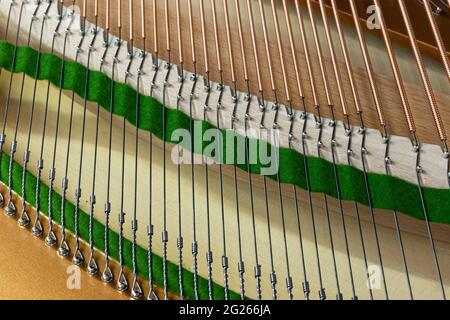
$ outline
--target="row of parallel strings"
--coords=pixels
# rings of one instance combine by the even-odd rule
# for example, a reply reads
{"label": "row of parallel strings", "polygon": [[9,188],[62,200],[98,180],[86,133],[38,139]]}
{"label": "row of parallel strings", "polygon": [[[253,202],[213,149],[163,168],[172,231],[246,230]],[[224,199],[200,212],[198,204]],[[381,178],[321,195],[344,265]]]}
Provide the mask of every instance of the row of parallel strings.
{"label": "row of parallel strings", "polygon": [[[301,39],[295,39],[290,16],[292,1],[282,0],[282,15],[277,9],[277,1],[200,0],[199,7],[194,8],[191,0],[187,0],[187,13],[180,9],[180,1],[139,1],[140,13],[132,12],[136,1],[117,0],[117,12],[110,12],[111,2],[106,0],[106,13],[99,12],[97,0],[94,5],[95,30],[85,30],[87,15],[87,1],[83,0],[81,18],[82,35],[78,48],[82,48],[86,32],[97,32],[98,17],[105,14],[106,26],[103,32],[105,43],[103,56],[113,49],[117,58],[123,40],[128,40],[128,72],[135,60],[140,65],[139,70],[147,63],[152,63],[154,72],[153,82],[159,73],[164,73],[167,80],[171,72],[178,72],[180,93],[184,86],[191,86],[190,113],[192,118],[194,91],[198,85],[203,85],[206,93],[204,103],[204,120],[215,117],[220,130],[221,101],[226,83],[230,85],[232,98],[236,106],[239,99],[237,87],[247,88],[243,98],[247,103],[245,127],[249,129],[251,92],[256,92],[261,113],[260,128],[271,127],[274,132],[280,129],[277,122],[280,104],[286,105],[292,125],[289,134],[290,148],[296,134],[292,131],[296,109],[302,110],[301,116],[305,124],[300,139],[304,154],[308,156],[306,122],[313,121],[320,132],[317,144],[319,158],[323,147],[321,131],[325,125],[333,126],[333,138],[338,124],[334,114],[341,112],[345,120],[343,124],[349,137],[348,152],[348,164],[352,162],[351,134],[354,125],[359,127],[358,133],[363,136],[361,150],[366,195],[376,242],[378,262],[382,273],[384,297],[389,300],[389,293],[383,266],[383,259],[368,179],[366,159],[368,151],[364,142],[366,132],[364,108],[361,104],[336,0],[331,0],[331,7],[339,41],[335,44],[326,5],[323,0],[318,1],[320,11],[316,11],[317,1],[307,0],[305,8],[298,0],[293,1]],[[210,244],[213,236],[209,216],[209,176],[208,165],[204,165],[205,181],[199,181],[191,167],[193,220],[190,224],[182,219],[183,206],[181,202],[180,165],[178,165],[178,234],[170,238],[167,230],[168,192],[166,173],[166,113],[164,110],[161,121],[163,128],[163,182],[152,181],[153,137],[150,133],[150,182],[149,197],[152,198],[152,185],[162,189],[163,199],[162,260],[163,298],[168,299],[167,246],[175,243],[178,249],[179,293],[183,299],[183,261],[184,247],[182,226],[192,228],[194,236],[191,246],[193,278],[195,298],[199,298],[198,277],[198,253],[197,232],[207,232],[207,250],[206,254],[208,297],[213,300],[212,257],[219,254],[223,273],[224,296],[228,299],[228,265],[225,219],[231,219],[231,214],[226,214],[223,203],[222,165],[219,164],[222,227],[220,231],[223,250],[213,255]],[[247,176],[250,199],[239,199],[236,167],[234,170],[237,222],[236,239],[240,253],[237,270],[240,280],[240,297],[245,298],[245,287],[253,284],[244,283],[245,262],[253,264],[257,298],[262,299],[261,268],[270,268],[271,298],[278,298],[278,273],[284,274],[288,299],[293,299],[293,281],[291,276],[290,261],[300,256],[290,250],[286,235],[285,216],[281,183],[276,183],[279,199],[277,212],[271,212],[265,175],[263,181],[270,266],[260,266],[261,254],[258,247],[252,175]],[[58,252],[62,257],[71,254],[66,238],[64,218],[68,170],[78,170],[75,197],[75,247],[71,258],[76,265],[84,265],[84,257],[79,245],[78,217],[80,207],[87,98],[85,93],[81,138],[81,153],[78,167],[72,169],[69,161],[71,146],[72,110],[70,114],[67,151],[63,181],[61,234],[59,239],[53,231],[52,211],[49,205],[49,225],[45,240],[48,246],[58,246]],[[422,189],[420,158],[420,143],[417,139],[415,124],[385,21],[379,9],[382,34],[414,148],[417,155],[417,182],[438,279],[445,299],[444,286]],[[350,298],[358,299],[347,234],[347,225],[341,197],[341,188],[336,166],[336,144],[332,142],[333,170],[341,224],[333,225],[330,218],[329,197],[323,195],[330,252],[334,272],[335,288],[326,289],[336,293],[336,299],[342,299],[341,281],[336,264],[335,241],[343,241],[347,260],[347,268],[352,290]],[[348,0],[352,13],[371,93],[378,117],[382,142],[386,145],[385,162],[386,174],[390,175],[389,133],[377,84],[355,0]],[[447,137],[404,0],[398,2],[427,98],[443,148],[444,156],[448,156]],[[16,141],[23,96],[25,75],[22,75],[19,106],[13,120],[16,124],[12,140],[8,177],[8,194],[3,200],[7,215],[16,216],[16,208],[12,200],[12,169],[17,143],[27,143],[27,148],[23,160],[23,174],[21,199],[25,199],[25,174],[28,164],[37,80],[34,87],[31,112],[29,116],[27,141]],[[139,282],[136,258],[136,234],[138,227],[138,170],[139,134],[136,126],[134,149],[135,154],[134,205],[132,209],[132,246],[133,276],[131,288],[132,297],[139,298],[144,294]],[[316,268],[320,299],[326,299],[325,286],[323,282],[323,260],[317,237],[316,217],[319,213],[314,205],[310,184],[313,178],[308,171],[308,164],[306,159],[299,169],[306,172],[308,209],[314,237]],[[123,243],[125,168],[126,122],[124,117],[122,124],[122,170],[119,175],[122,184],[119,219],[119,255],[120,271],[117,278],[117,289],[128,292],[129,284],[124,272]],[[112,209],[109,198],[110,193],[112,133],[114,99],[110,100],[108,176],[105,209],[105,250],[106,261],[101,277],[104,282],[112,282],[115,278],[109,266],[108,220]],[[89,273],[95,274],[100,270],[94,257],[93,232],[96,192],[103,192],[95,184],[99,109],[97,104],[97,126],[95,132],[95,150],[92,156],[94,172],[89,201],[90,207],[89,242],[90,248],[87,266]],[[240,222],[239,201],[250,201],[252,220],[253,261],[246,262],[241,252],[242,236]],[[448,58],[434,15],[435,3],[424,0],[424,14],[431,25],[445,70],[450,80],[450,72]],[[305,299],[309,299],[311,293],[303,248],[302,229],[296,187],[292,185],[295,201],[303,278],[302,289]],[[152,220],[153,210],[150,202],[148,221],[149,300],[158,298],[153,289],[152,262],[154,227]],[[206,226],[198,225],[197,216],[205,213],[196,211],[196,183],[206,185]],[[53,142],[53,162],[49,168],[49,204],[52,199],[62,87],[59,94],[57,124]],[[22,227],[32,224],[33,233],[39,237],[44,231],[39,214],[31,221],[23,201],[19,222]],[[394,210],[393,215],[401,249],[399,257],[402,261],[410,298],[414,299],[397,214]],[[324,32],[333,70],[328,70],[316,20],[319,13],[324,25]],[[189,15],[190,55],[184,53],[181,21],[183,14]],[[276,214],[282,222],[283,240],[273,240],[271,234],[271,220]],[[5,128],[13,83],[11,73],[4,111],[1,149],[6,142]],[[146,15],[151,15],[153,45],[150,62],[146,50],[147,31]],[[267,22],[270,18],[275,28],[277,55],[272,55]],[[109,40],[111,15],[117,16],[118,41],[113,45]],[[62,1],[38,1],[37,14],[39,6],[58,6],[61,22],[64,5],[76,4]],[[286,270],[275,270],[274,250],[283,250]],[[307,38],[303,18],[303,9],[309,14],[313,36],[312,44]],[[316,80],[313,69],[315,55],[310,55],[310,47],[314,47],[318,58],[321,86]],[[354,110],[348,103],[342,86],[347,77],[350,83]],[[37,169],[39,182],[44,167],[42,158],[46,126],[44,121],[40,158]],[[268,67],[270,93],[263,87],[262,60]],[[214,37],[215,62],[211,60],[207,32],[212,29]],[[238,26],[239,46],[234,48],[230,28],[234,24]],[[264,115],[269,106],[277,111],[273,123],[267,123]],[[362,228],[359,223],[361,248],[367,271],[368,265]],[[53,45],[58,32],[65,36],[63,57],[64,61],[68,32],[63,31],[60,22],[53,37]],[[21,6],[15,42],[17,48],[24,2],[10,4]],[[243,38],[249,32],[252,40],[252,52],[246,52]],[[129,15],[129,36],[123,33],[122,15]],[[194,76],[186,80],[184,66],[189,58]],[[280,27],[283,22],[287,27],[289,43],[283,43]],[[274,64],[281,65],[282,83],[277,83],[274,71]],[[327,124],[321,114],[326,106],[334,117]],[[219,101],[208,101],[212,89],[221,91]],[[164,7],[164,24],[159,26],[157,14],[159,6]],[[325,90],[327,106],[320,105],[318,95],[319,90]],[[46,16],[31,22],[28,38],[29,45],[32,24],[41,24],[42,31]],[[336,81],[339,97],[333,97],[330,88],[330,81]],[[137,53],[132,45],[136,37],[142,41],[142,50]],[[344,72],[340,69],[336,51],[343,54],[345,68]],[[118,60],[113,59],[111,84],[115,81]],[[139,97],[137,93],[136,100],[136,124],[140,124]],[[89,80],[89,64],[94,37],[89,47],[86,77]],[[163,66],[160,57],[160,46],[165,46],[166,60]],[[40,33],[37,67],[40,63],[43,32]],[[299,75],[305,69],[310,81],[304,84]],[[230,68],[231,79],[224,81],[224,68]],[[335,239],[333,228],[339,228],[343,239]],[[288,68],[285,54],[292,56],[293,68]],[[202,50],[198,53],[195,41],[197,37],[201,38]],[[227,48],[220,47],[219,40],[222,36],[227,39]],[[200,33],[195,28],[195,16],[200,16]],[[135,32],[135,19],[141,22],[141,33]],[[166,106],[166,82],[164,82],[162,105]],[[313,106],[313,117],[308,118],[307,104]],[[219,31],[218,19],[225,21],[225,30]],[[302,62],[297,55],[297,49],[303,50],[305,58]],[[305,86],[309,86],[313,97],[305,97]],[[213,88],[210,77],[219,79],[217,88]],[[36,212],[40,212],[41,205],[38,196],[35,204]],[[359,221],[360,204],[354,202],[355,210]],[[295,83],[290,83],[288,73],[294,71]],[[251,79],[249,69],[256,69],[256,79]],[[177,40],[177,47],[173,48],[170,40],[173,35]],[[264,40],[261,44],[257,39],[257,34],[261,30]],[[165,39],[160,38],[158,28],[164,28]],[[209,25],[204,17],[212,15],[213,24]],[[198,83],[198,74],[204,75],[204,84]],[[176,24],[170,17],[170,12],[176,12]],[[244,78],[239,80],[235,74],[243,71]],[[138,70],[137,86],[139,91],[141,74]],[[73,92],[70,104],[73,111],[75,96]],[[63,62],[60,72],[62,82],[65,66]],[[10,31],[8,17],[5,39]],[[247,159],[249,151],[247,138],[245,154]],[[84,86],[86,94],[90,84],[87,80]],[[249,25],[243,23],[243,14],[247,17]],[[223,56],[227,56],[228,66],[223,63]],[[374,4],[380,8],[380,0],[374,0]],[[293,100],[293,91],[301,98]],[[154,81],[148,94],[153,95]],[[40,183],[36,184],[36,193],[39,194]],[[197,65],[197,61],[202,61],[202,70]],[[249,173],[252,165],[246,160]],[[373,298],[372,290],[369,285],[369,295]],[[17,57],[14,50],[13,67]],[[47,97],[45,120],[49,101]],[[265,48],[262,56],[259,48]]]}

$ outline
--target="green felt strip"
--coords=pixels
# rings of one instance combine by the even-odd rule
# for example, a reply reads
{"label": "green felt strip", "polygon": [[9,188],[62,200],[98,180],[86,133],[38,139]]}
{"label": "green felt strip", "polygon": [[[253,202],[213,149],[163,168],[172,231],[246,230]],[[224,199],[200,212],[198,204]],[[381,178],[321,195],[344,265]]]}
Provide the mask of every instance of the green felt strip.
{"label": "green felt strip", "polygon": [[[368,175],[373,207],[395,210],[419,219],[424,219],[417,186],[395,177],[370,173]],[[25,73],[31,77],[35,76],[37,52],[29,47],[18,47],[16,65],[12,66],[14,46],[8,42],[0,41],[0,67],[16,73]],[[302,167],[306,157],[296,151],[285,148],[279,148],[279,170],[281,182],[295,185],[301,188],[306,189],[305,173]],[[353,200],[363,204],[367,204],[363,172],[351,166],[338,164],[337,169],[341,185],[342,199]],[[308,164],[311,180],[311,191],[316,192],[323,192],[333,197],[337,197],[333,172],[333,163],[309,155]],[[430,221],[450,224],[450,189],[423,188]],[[163,105],[154,98],[141,95],[140,119],[139,128],[149,131],[161,139],[162,133]],[[113,113],[124,117],[135,126],[135,108],[136,90],[124,84],[114,83],[115,89]],[[98,103],[108,111],[110,104],[111,80],[102,72],[93,71],[89,73],[89,87],[87,100]],[[64,78],[62,88],[73,91],[84,99],[85,67],[72,61],[66,61]],[[62,60],[55,55],[43,53],[37,79],[47,80],[59,87],[59,76]],[[191,119],[181,111],[166,108],[166,136],[168,141],[175,142],[170,140],[173,132],[180,128],[189,131]],[[138,264],[142,274],[146,276],[146,251],[140,247],[138,251]],[[170,275],[169,286],[174,292],[178,292],[177,276],[175,276],[176,266],[169,264]],[[161,258],[155,256],[155,277],[161,284]],[[192,276],[187,274],[185,278],[188,295],[192,298]],[[111,232],[111,249],[117,256],[117,234]],[[81,237],[87,239],[87,215],[83,215]],[[126,241],[125,250],[127,265],[131,263],[130,257],[131,243]],[[251,166],[252,172],[259,174],[263,166],[258,158],[257,163]],[[104,231],[98,222],[95,227],[97,239]],[[214,127],[209,123],[201,121],[201,131]],[[198,146],[194,145],[194,151],[200,153],[204,151],[205,143]],[[216,297],[222,297],[223,293],[219,286],[215,286]],[[54,197],[55,212],[59,212],[57,202],[61,199]],[[256,145],[260,148],[266,148],[265,142],[257,141]],[[104,245],[98,239],[96,245],[101,249]],[[222,155],[226,154],[227,146],[224,142]],[[206,282],[202,278],[201,285],[205,288]],[[238,165],[241,169],[246,170],[246,165]],[[28,179],[32,182],[35,178],[29,175]],[[29,203],[34,201],[26,196]],[[31,199],[33,192],[28,191]],[[182,145],[190,149],[190,145]],[[16,174],[19,169],[16,164]],[[243,139],[239,136],[236,140]],[[203,294],[208,290],[202,290]]]}

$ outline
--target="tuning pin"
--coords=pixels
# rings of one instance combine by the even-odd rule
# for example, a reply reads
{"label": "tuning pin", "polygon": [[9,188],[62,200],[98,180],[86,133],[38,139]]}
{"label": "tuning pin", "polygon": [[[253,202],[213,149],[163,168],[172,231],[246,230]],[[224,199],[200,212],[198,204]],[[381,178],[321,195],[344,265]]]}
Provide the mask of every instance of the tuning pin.
{"label": "tuning pin", "polygon": [[66,240],[62,240],[61,244],[58,249],[58,254],[62,257],[67,257],[69,255],[70,251],[69,245],[68,245]]}
{"label": "tuning pin", "polygon": [[319,299],[322,301],[326,300],[326,295],[324,287],[323,289],[322,287],[319,291]]}
{"label": "tuning pin", "polygon": [[124,273],[123,270],[120,270],[120,271],[117,282],[117,290],[121,291],[119,292],[124,292],[128,290],[128,283]]}
{"label": "tuning pin", "polygon": [[309,300],[310,292],[310,286],[308,281],[304,282],[303,281],[302,285],[304,296],[306,300]]}
{"label": "tuning pin", "polygon": [[78,246],[76,246],[72,260],[73,263],[78,266],[82,265],[84,261],[84,258],[82,253]]}
{"label": "tuning pin", "polygon": [[353,151],[350,147],[347,151],[347,155],[350,157],[354,156],[353,155]]}
{"label": "tuning pin", "polygon": [[359,128],[358,129],[358,134],[362,135],[366,133],[366,128],[361,127]]}
{"label": "tuning pin", "polygon": [[98,272],[98,266],[93,255],[91,254],[89,258],[87,269],[89,275],[96,275]]}
{"label": "tuning pin", "polygon": [[55,233],[54,234],[53,230],[49,230],[49,231],[45,239],[45,242],[47,246],[51,247],[55,246],[55,245],[57,241]]}
{"label": "tuning pin", "polygon": [[43,233],[43,228],[39,218],[39,214],[37,213],[38,216],[37,216],[32,228],[32,232],[35,237],[40,237]]}
{"label": "tuning pin", "polygon": [[27,227],[30,223],[30,219],[24,207],[22,210],[22,212],[20,218],[18,219],[18,223],[20,227]]}
{"label": "tuning pin", "polygon": [[348,137],[352,134],[352,128],[349,126],[345,128],[345,136]]}
{"label": "tuning pin", "polygon": [[4,199],[3,195],[4,194],[0,193],[0,207],[4,207],[5,202]]}
{"label": "tuning pin", "polygon": [[143,294],[141,287],[138,280],[136,276],[135,275],[133,282],[131,293],[131,297],[136,300],[141,299]]}
{"label": "tuning pin", "polygon": [[14,204],[10,199],[7,205],[6,204],[5,212],[8,216],[13,217],[11,216],[15,216],[16,212],[16,208]]}
{"label": "tuning pin", "polygon": [[114,277],[112,272],[109,266],[110,265],[106,265],[101,277],[102,281],[106,283],[110,283],[112,282]]}
{"label": "tuning pin", "polygon": [[155,292],[153,287],[152,287],[149,292],[147,296],[147,300],[159,300]]}

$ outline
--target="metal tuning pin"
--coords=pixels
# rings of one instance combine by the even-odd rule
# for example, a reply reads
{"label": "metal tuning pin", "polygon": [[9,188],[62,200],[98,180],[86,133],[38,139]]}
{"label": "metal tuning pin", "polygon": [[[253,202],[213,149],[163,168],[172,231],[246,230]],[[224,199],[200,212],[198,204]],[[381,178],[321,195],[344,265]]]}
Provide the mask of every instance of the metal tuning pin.
{"label": "metal tuning pin", "polygon": [[114,277],[114,276],[110,267],[108,262],[108,264],[106,264],[101,276],[102,281],[106,283],[111,283],[113,281]]}
{"label": "metal tuning pin", "polygon": [[11,217],[15,216],[16,212],[16,207],[12,199],[12,193],[11,195],[8,199],[8,201],[6,205],[5,210],[6,215],[10,216]]}
{"label": "metal tuning pin", "polygon": [[143,292],[140,284],[138,279],[136,275],[134,275],[131,290],[131,297],[136,300],[141,299],[143,295]]}
{"label": "metal tuning pin", "polygon": [[75,265],[79,266],[83,265],[84,261],[84,257],[79,245],[80,244],[76,244],[76,245],[74,249],[74,253],[72,257],[72,261]]}
{"label": "metal tuning pin", "polygon": [[124,271],[122,268],[119,273],[117,282],[116,287],[118,291],[123,292],[124,292],[128,290],[128,282],[125,276]]}

